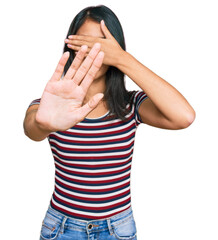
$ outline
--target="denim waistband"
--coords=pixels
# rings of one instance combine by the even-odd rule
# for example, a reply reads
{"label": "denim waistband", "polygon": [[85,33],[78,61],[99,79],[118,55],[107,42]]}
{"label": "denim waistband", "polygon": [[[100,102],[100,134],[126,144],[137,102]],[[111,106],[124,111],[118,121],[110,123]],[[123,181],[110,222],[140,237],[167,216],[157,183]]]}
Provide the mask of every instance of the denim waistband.
{"label": "denim waistband", "polygon": [[54,209],[49,205],[48,211],[47,212],[51,215],[57,219],[63,224],[61,224],[62,232],[66,227],[76,229],[80,231],[85,231],[88,233],[105,230],[107,228],[112,235],[112,226],[116,226],[132,217],[133,219],[133,214],[131,205],[127,210],[125,210],[120,213],[116,214],[111,217],[100,219],[87,221],[69,217],[59,212]]}

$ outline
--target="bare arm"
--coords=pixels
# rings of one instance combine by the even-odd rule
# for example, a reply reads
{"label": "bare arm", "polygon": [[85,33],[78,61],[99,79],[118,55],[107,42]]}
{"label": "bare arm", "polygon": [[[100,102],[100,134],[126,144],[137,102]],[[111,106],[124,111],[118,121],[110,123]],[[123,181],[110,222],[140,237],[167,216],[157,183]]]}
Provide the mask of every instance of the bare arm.
{"label": "bare arm", "polygon": [[51,131],[42,128],[44,127],[39,125],[41,124],[37,122],[36,119],[36,115],[39,105],[33,105],[28,108],[26,114],[23,124],[25,134],[31,139],[35,141],[40,141],[46,138],[51,132]]}
{"label": "bare arm", "polygon": [[118,68],[127,75],[147,94],[149,98],[140,105],[139,109],[139,113],[143,122],[156,127],[167,129],[180,129],[188,127],[195,119],[195,111],[185,98],[179,91],[166,81],[157,75],[137,60],[130,54],[123,51],[123,54],[121,55],[120,62]]}

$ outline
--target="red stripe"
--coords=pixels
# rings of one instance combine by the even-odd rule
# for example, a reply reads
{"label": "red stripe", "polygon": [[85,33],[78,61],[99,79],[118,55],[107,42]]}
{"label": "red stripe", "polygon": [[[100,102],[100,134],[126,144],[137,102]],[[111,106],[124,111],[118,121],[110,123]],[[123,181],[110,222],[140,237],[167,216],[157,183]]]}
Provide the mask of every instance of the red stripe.
{"label": "red stripe", "polygon": [[[99,125],[91,126],[88,122],[87,125],[80,125],[80,123],[77,124],[74,129],[78,129],[78,130],[82,129],[86,130],[87,129],[96,129],[96,130],[104,128],[104,129],[107,128],[117,126],[122,126],[120,125],[124,122],[121,119],[120,121],[113,123],[105,124],[103,125]],[[130,121],[133,119],[134,115],[133,113],[127,118],[129,122]],[[121,127],[124,127],[125,129],[125,124]]]}
{"label": "red stripe", "polygon": [[112,216],[120,213],[128,209],[129,207],[129,206],[126,208],[120,211],[118,211],[114,213],[105,215],[97,216],[90,216],[83,214],[78,214],[74,212],[73,212],[73,208],[72,211],[72,212],[68,211],[64,209],[60,208],[53,203],[53,201],[51,201],[51,206],[56,210],[60,212],[64,212],[63,213],[75,218],[86,219],[91,219],[89,220],[97,219],[95,220],[100,219],[102,219],[112,217]]}
{"label": "red stripe", "polygon": [[108,160],[116,158],[115,159],[127,158],[132,155],[133,151],[133,148],[129,153],[120,155],[106,156],[97,156],[97,153],[96,156],[91,156],[91,157],[89,156],[85,157],[81,156],[77,157],[79,156],[64,156],[64,155],[59,153],[54,149],[52,149],[52,152],[59,156],[61,158],[69,160],[76,160],[80,159],[81,160],[96,160],[94,161],[99,160],[103,160],[108,159]]}
{"label": "red stripe", "polygon": [[[69,181],[69,183],[73,180],[75,182],[79,184],[80,183],[87,184],[89,187],[93,182],[93,184],[100,183],[98,184],[110,183],[114,183],[115,181],[119,183],[120,182],[126,178],[130,177],[130,173],[124,176],[119,178],[115,178],[110,180],[94,181],[88,181],[75,179],[69,178],[66,177],[57,172],[56,171],[56,176],[60,176],[65,180]],[[85,187],[84,185],[84,188],[82,188],[72,187],[67,184],[63,183],[60,179],[60,182],[57,178],[56,181],[59,181],[60,185],[66,186],[66,187],[79,190],[82,190],[83,192]],[[85,191],[94,192],[97,190],[86,189]]]}
{"label": "red stripe", "polygon": [[131,162],[132,161],[132,157],[123,162],[119,163],[118,162],[107,164],[96,164],[92,165],[84,164],[79,164],[79,161],[78,164],[72,163],[68,162],[70,163],[63,162],[63,160],[62,159],[58,159],[55,155],[54,157],[55,161],[68,167],[77,167],[82,169],[83,167],[86,168],[92,169],[93,168],[97,169],[98,168],[104,168],[116,166],[117,167],[122,166]]}
{"label": "red stripe", "polygon": [[134,121],[131,125],[123,129],[114,131],[108,131],[108,129],[104,130],[106,131],[102,133],[93,133],[91,130],[90,133],[86,133],[78,132],[80,133],[66,131],[62,131],[62,133],[67,134],[65,135],[69,136],[73,134],[75,136],[86,137],[93,136],[91,137],[99,136],[97,137],[101,136],[110,135],[108,134],[113,135],[114,135],[122,133],[129,130],[136,125],[135,124]]}
{"label": "red stripe", "polygon": [[77,140],[73,140],[65,139],[63,135],[63,138],[58,136],[54,133],[49,135],[49,137],[56,139],[60,141],[63,141],[67,143],[82,144],[86,145],[89,144],[98,145],[96,144],[102,143],[106,144],[107,143],[114,143],[123,141],[127,141],[127,140],[132,138],[135,134],[135,132],[134,132],[129,135],[125,137],[108,140],[106,139],[102,141],[103,140],[85,141]]}
{"label": "red stripe", "polygon": [[124,150],[131,147],[131,144],[132,146],[134,142],[134,138],[128,145],[112,147],[108,148],[104,147],[106,148],[100,148],[102,149],[97,148],[93,148],[89,149],[87,148],[81,149],[77,147],[78,148],[71,148],[63,147],[58,144],[51,141],[50,142],[51,145],[59,148],[59,151],[68,151],[79,152],[83,151],[84,153],[87,152],[94,152],[103,153],[107,151],[111,151]]}
{"label": "red stripe", "polygon": [[131,169],[131,165],[119,170],[115,170],[111,169],[111,171],[105,172],[99,172],[95,173],[91,172],[83,172],[71,170],[69,170],[57,165],[56,163],[55,166],[59,169],[72,175],[75,174],[77,174],[81,176],[81,177],[84,176],[104,176],[109,174],[113,174],[125,172],[126,170],[130,170]]}
{"label": "red stripe", "polygon": [[68,205],[71,208],[80,208],[82,211],[87,210],[93,211],[94,210],[99,210],[99,211],[112,209],[117,207],[118,206],[126,203],[130,201],[130,197],[125,200],[118,203],[103,207],[93,207],[83,206],[76,204],[71,203],[64,200],[63,200],[54,194],[56,193],[54,191],[53,197],[55,198],[64,205]]}
{"label": "red stripe", "polygon": [[[84,201],[91,201],[95,202],[102,201],[114,200],[115,199],[123,196],[127,194],[130,194],[130,189],[127,190],[123,192],[112,196],[99,198],[95,198],[83,197],[75,195],[72,193],[67,193],[61,190],[60,190],[58,185],[56,185],[55,188],[55,190],[59,192],[65,196],[67,196],[71,198],[73,198]],[[122,186],[128,185],[128,183],[124,184]],[[101,191],[103,190],[99,190],[99,192]],[[107,193],[103,193],[101,194],[105,194]],[[87,192],[84,193],[87,194]],[[108,188],[107,190],[109,191]],[[112,187],[111,189],[113,189]]]}

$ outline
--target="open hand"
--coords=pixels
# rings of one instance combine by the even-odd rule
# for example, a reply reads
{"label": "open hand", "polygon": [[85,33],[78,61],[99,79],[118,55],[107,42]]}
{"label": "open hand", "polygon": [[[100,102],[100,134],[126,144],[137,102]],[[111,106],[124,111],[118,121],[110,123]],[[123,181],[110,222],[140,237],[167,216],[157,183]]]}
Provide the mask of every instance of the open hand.
{"label": "open hand", "polygon": [[67,72],[63,78],[61,78],[64,70],[64,67],[69,57],[69,52],[65,52],[62,56],[52,77],[48,82],[43,92],[38,110],[36,114],[36,120],[40,125],[43,128],[53,132],[56,131],[64,131],[72,127],[77,123],[84,119],[86,115],[96,107],[99,102],[103,97],[103,93],[96,94],[89,102],[82,106],[83,101],[89,87],[102,64],[104,56],[104,52],[100,51],[101,45],[96,43],[89,52],[88,56],[85,58],[86,53],[88,48],[85,45],[80,47],[77,54]]}
{"label": "open hand", "polygon": [[89,36],[77,35],[72,35],[68,36],[68,39],[65,39],[65,43],[67,43],[68,48],[78,51],[82,45],[87,45],[88,47],[88,52],[89,52],[95,43],[98,42],[101,44],[101,49],[104,53],[105,54],[103,62],[103,64],[112,66],[116,66],[118,62],[118,59],[123,51],[124,51],[105,25],[103,19],[100,24],[102,32],[104,33],[105,37],[106,38],[101,38]]}

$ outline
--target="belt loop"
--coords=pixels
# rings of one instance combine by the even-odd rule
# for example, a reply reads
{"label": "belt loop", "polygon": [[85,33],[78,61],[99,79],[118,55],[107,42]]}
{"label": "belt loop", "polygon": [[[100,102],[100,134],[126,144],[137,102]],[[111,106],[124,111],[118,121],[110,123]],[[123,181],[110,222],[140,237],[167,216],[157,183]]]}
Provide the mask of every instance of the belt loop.
{"label": "belt loop", "polygon": [[108,228],[111,236],[112,234],[113,236],[113,230],[112,230],[110,218],[108,218],[107,220]]}
{"label": "belt loop", "polygon": [[62,222],[61,226],[60,231],[62,235],[64,233],[64,229],[65,223],[67,219],[67,217],[65,216],[62,221]]}

